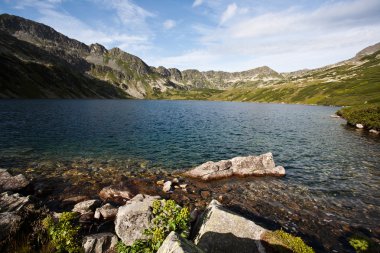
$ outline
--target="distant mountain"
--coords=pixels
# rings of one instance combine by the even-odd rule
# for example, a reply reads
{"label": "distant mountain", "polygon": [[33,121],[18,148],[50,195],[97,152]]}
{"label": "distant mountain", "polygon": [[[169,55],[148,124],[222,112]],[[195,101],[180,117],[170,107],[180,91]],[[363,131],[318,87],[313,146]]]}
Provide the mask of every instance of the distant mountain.
{"label": "distant mountain", "polygon": [[141,59],[118,48],[107,49],[99,44],[87,45],[64,35],[43,24],[12,15],[2,14],[0,18],[0,98],[131,98],[201,99],[273,102],[329,104],[353,104],[380,100],[379,53],[380,43],[362,50],[352,59],[314,70],[302,70],[289,73],[279,73],[266,66],[240,72],[235,72],[186,70],[182,71],[174,68],[156,67],[149,66]]}

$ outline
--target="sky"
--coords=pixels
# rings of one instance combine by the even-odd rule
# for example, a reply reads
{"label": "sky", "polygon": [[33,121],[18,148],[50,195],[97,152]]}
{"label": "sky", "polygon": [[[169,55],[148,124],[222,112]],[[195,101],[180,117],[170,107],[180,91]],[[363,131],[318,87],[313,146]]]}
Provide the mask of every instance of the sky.
{"label": "sky", "polygon": [[148,65],[155,66],[175,67],[181,70],[189,69],[235,71],[246,70],[261,66],[268,66],[277,71],[282,72],[294,71],[307,68],[316,68],[351,58],[360,50],[370,45],[380,42],[380,0],[195,0],[0,0],[0,13],[7,13],[24,17],[51,26],[57,31],[87,44],[100,43],[109,49],[118,47],[143,59]]}

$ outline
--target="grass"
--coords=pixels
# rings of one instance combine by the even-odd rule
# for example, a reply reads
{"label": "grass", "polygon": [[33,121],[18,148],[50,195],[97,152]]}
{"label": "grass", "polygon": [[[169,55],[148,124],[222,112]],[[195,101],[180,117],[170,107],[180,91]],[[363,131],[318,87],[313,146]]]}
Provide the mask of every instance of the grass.
{"label": "grass", "polygon": [[380,104],[374,104],[372,105],[365,105],[352,107],[348,107],[340,109],[337,113],[340,116],[346,119],[348,123],[352,125],[361,124],[367,129],[371,129],[380,130]]}

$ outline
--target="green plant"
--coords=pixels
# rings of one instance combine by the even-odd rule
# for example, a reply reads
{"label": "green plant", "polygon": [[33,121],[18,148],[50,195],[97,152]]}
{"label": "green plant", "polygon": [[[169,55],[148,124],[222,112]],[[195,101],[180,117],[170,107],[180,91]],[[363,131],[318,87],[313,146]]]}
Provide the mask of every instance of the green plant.
{"label": "green plant", "polygon": [[276,252],[289,252],[289,249],[291,252],[298,253],[314,253],[314,251],[310,246],[306,245],[304,241],[299,237],[294,236],[282,230],[278,230],[271,232],[267,232],[264,236],[264,240],[269,243],[272,247],[276,249]]}
{"label": "green plant", "polygon": [[349,239],[349,241],[350,245],[354,248],[357,253],[359,253],[367,251],[369,246],[369,242],[365,239],[360,237],[353,237]]}
{"label": "green plant", "polygon": [[148,239],[142,240],[136,240],[133,245],[127,246],[121,242],[117,243],[116,249],[118,253],[150,253],[155,252],[159,249],[166,237],[171,231],[175,231],[183,237],[187,238],[189,234],[190,225],[190,214],[188,208],[182,208],[176,204],[176,202],[172,200],[155,200],[152,205],[152,211],[153,217],[151,227],[145,230],[144,234],[148,236]]}
{"label": "green plant", "polygon": [[75,226],[73,223],[74,220],[77,219],[77,214],[70,212],[64,212],[58,220],[59,221],[55,221],[51,215],[47,216],[43,221],[43,225],[47,232],[49,238],[53,246],[56,248],[57,252],[62,252],[75,253],[83,251],[78,243],[78,233],[80,229],[79,225]]}

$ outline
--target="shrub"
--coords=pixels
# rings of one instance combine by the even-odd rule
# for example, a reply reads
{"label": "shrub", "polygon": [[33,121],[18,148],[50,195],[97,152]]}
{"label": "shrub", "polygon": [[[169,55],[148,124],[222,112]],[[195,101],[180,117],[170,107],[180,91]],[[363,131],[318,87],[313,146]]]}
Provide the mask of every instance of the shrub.
{"label": "shrub", "polygon": [[166,237],[171,231],[175,231],[183,237],[187,238],[189,234],[190,224],[190,216],[188,208],[182,208],[176,204],[174,200],[157,200],[153,202],[152,209],[153,217],[151,227],[145,230],[144,234],[148,236],[148,239],[144,240],[136,240],[133,245],[127,246],[121,242],[117,243],[116,249],[118,253],[150,253],[155,252],[159,249]]}
{"label": "shrub", "polygon": [[366,128],[380,130],[380,105],[365,105],[361,106],[356,106],[343,108],[338,111],[337,114],[342,117],[346,119],[348,123],[352,125],[359,124],[363,124]]}
{"label": "shrub", "polygon": [[63,252],[76,253],[82,251],[81,247],[78,242],[78,233],[80,229],[80,225],[76,226],[72,223],[77,217],[76,213],[70,212],[64,212],[58,220],[59,221],[55,221],[51,215],[47,216],[43,221],[43,225],[46,230],[51,243],[55,248],[59,252]]}
{"label": "shrub", "polygon": [[354,248],[357,253],[359,253],[367,251],[369,247],[369,243],[367,239],[362,237],[356,236],[354,236],[349,239],[349,244]]}

